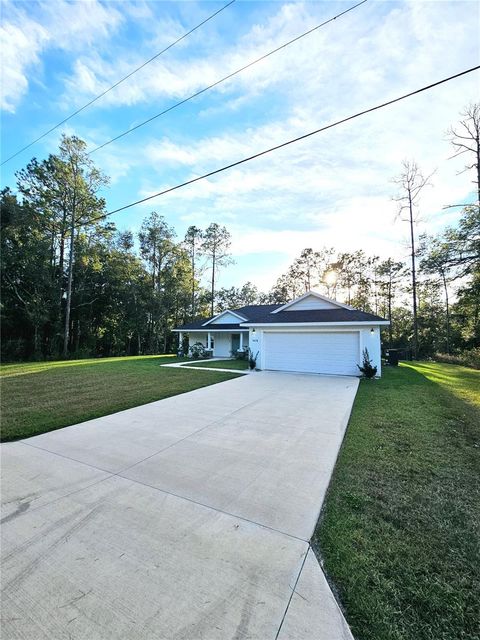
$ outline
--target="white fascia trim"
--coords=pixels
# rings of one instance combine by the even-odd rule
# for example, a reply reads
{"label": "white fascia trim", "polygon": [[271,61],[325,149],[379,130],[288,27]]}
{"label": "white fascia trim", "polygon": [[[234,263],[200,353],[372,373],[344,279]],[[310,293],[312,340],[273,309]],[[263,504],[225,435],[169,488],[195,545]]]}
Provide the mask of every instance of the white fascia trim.
{"label": "white fascia trim", "polygon": [[299,323],[248,323],[244,323],[240,326],[245,326],[266,329],[273,328],[304,327],[302,328],[332,326],[345,327],[379,326],[386,326],[390,325],[390,321],[357,321],[355,322],[321,322]]}
{"label": "white fascia trim", "polygon": [[208,332],[213,333],[221,332],[230,333],[244,333],[248,332],[248,328],[244,328],[239,325],[239,329],[218,329],[214,328],[210,329],[211,328],[205,329],[201,328],[193,329],[172,329],[172,332],[191,333],[204,333]]}
{"label": "white fascia trim", "polygon": [[247,319],[246,317],[241,315],[236,312],[235,312],[228,309],[215,316],[203,324],[202,326],[205,326],[213,322],[224,315],[228,313],[229,313],[235,316],[241,320],[246,321]]}
{"label": "white fascia trim", "polygon": [[304,299],[309,296],[313,296],[324,301],[331,303],[341,308],[345,308],[351,310],[354,308],[350,306],[331,299],[315,291],[308,291],[308,292],[286,304],[272,311],[271,313],[274,314],[287,309],[294,304]]}

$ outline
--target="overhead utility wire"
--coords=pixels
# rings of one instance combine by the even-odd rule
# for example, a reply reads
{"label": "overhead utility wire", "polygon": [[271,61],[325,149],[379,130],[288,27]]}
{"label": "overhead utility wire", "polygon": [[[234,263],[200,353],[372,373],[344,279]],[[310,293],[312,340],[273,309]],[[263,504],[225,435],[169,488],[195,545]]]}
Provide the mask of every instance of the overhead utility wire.
{"label": "overhead utility wire", "polygon": [[42,139],[50,133],[65,123],[108,93],[146,66],[152,62],[191,34],[216,16],[235,2],[237,0],[232,0],[198,24],[169,45],[139,66],[94,98],[85,104],[66,118],[54,126],[30,143],[21,149],[1,163],[2,165],[9,161]]}
{"label": "overhead utility wire", "polygon": [[408,93],[373,107],[369,108],[303,135],[280,144],[245,158],[182,183],[166,189],[157,193],[134,202],[116,209],[96,218],[92,221],[100,220],[119,212],[186,186],[257,158],[307,138],[351,120],[393,104],[407,98],[423,92],[460,77],[480,69],[480,65],[476,66]]}
{"label": "overhead utility wire", "polygon": [[321,23],[271,51],[252,61],[222,78],[162,111],[143,121],[109,140],[90,151],[89,155],[94,153],[99,150],[158,118],[191,100],[249,68],[270,56],[285,48],[304,37],[308,35],[367,2],[367,0],[364,0],[352,6],[346,10]]}

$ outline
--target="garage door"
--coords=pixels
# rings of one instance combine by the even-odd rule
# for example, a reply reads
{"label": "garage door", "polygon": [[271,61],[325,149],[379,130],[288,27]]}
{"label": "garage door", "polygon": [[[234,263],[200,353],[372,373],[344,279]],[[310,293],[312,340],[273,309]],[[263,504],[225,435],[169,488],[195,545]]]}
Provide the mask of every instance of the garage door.
{"label": "garage door", "polygon": [[357,364],[360,364],[359,357],[359,332],[313,332],[309,333],[283,332],[264,332],[265,369],[315,373],[323,373],[345,375],[358,375]]}

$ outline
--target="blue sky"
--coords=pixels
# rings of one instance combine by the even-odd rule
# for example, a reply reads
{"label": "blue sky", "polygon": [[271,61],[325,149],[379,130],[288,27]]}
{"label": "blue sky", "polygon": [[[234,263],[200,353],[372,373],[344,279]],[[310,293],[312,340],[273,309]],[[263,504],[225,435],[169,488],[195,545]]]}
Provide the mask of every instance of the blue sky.
{"label": "blue sky", "polygon": [[[403,158],[414,158],[425,173],[436,172],[422,199],[420,231],[436,232],[456,219],[455,211],[441,211],[444,204],[467,201],[472,192],[471,175],[461,173],[463,158],[448,160],[453,153],[444,133],[468,103],[479,99],[479,76],[477,72],[409,100],[341,126],[253,162],[113,216],[118,228],[138,230],[142,219],[153,209],[163,215],[182,237],[189,224],[205,227],[214,221],[227,225],[233,236],[232,249],[236,264],[221,273],[220,286],[240,285],[248,280],[267,290],[303,247],[335,246],[339,250],[361,249],[384,257],[405,255],[406,228],[395,219],[393,176],[399,173]],[[209,92],[92,155],[98,166],[112,179],[105,196],[111,210],[378,103],[479,64],[479,4],[475,1],[386,2],[370,0],[365,4]],[[49,0],[45,2],[2,2],[2,155],[7,158],[227,2],[114,2]],[[60,130],[84,138],[92,148],[356,3],[336,2],[237,2],[92,106],[4,166],[1,185],[14,186],[14,173],[34,156],[41,158],[57,150]]]}

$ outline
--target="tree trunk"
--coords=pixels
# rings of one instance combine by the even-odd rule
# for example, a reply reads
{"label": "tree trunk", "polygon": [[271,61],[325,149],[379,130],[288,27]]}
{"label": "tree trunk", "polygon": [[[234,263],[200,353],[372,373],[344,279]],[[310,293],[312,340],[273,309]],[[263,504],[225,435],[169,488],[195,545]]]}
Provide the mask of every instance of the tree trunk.
{"label": "tree trunk", "polygon": [[388,294],[388,318],[390,323],[389,326],[389,346],[391,347],[393,342],[393,338],[392,317],[392,288],[391,279],[389,283]]}
{"label": "tree trunk", "polygon": [[192,289],[191,296],[192,294],[191,303],[191,315],[192,321],[195,317],[195,241],[193,238],[192,249],[192,257],[191,261],[192,277]]}
{"label": "tree trunk", "polygon": [[40,352],[39,339],[39,332],[38,323],[35,319],[34,324],[34,354],[36,358]]}
{"label": "tree trunk", "polygon": [[215,271],[216,255],[215,248],[213,249],[212,258],[212,268],[211,289],[211,316],[215,315],[214,314],[214,302],[215,280]]}
{"label": "tree trunk", "polygon": [[450,352],[450,319],[449,300],[447,283],[444,271],[442,272],[442,276],[445,294],[446,312],[446,351],[448,355]]}
{"label": "tree trunk", "polygon": [[413,331],[414,335],[413,344],[413,358],[416,360],[418,356],[418,323],[417,300],[416,274],[415,251],[414,226],[412,196],[410,189],[408,189],[409,213],[410,232],[411,240],[411,252],[412,274],[412,285],[413,307]]}
{"label": "tree trunk", "polygon": [[[476,157],[477,161],[476,165],[477,177],[477,188],[478,204],[480,207],[480,137],[477,132],[476,141]],[[477,131],[478,133],[478,128]]]}
{"label": "tree trunk", "polygon": [[66,303],[65,318],[64,333],[63,356],[68,357],[68,349],[70,333],[70,317],[71,307],[72,289],[73,275],[74,253],[75,230],[76,210],[76,195],[74,192],[72,205],[70,225],[70,248],[68,270],[67,295]]}
{"label": "tree trunk", "polygon": [[80,347],[81,329],[81,324],[80,319],[77,319],[76,326],[75,344],[74,351],[78,352]]}
{"label": "tree trunk", "polygon": [[61,346],[62,320],[62,305],[64,289],[63,290],[64,283],[63,279],[64,275],[65,247],[65,236],[64,232],[65,224],[65,214],[64,212],[61,234],[59,249],[58,278],[58,304],[56,325],[55,350],[60,354]]}

